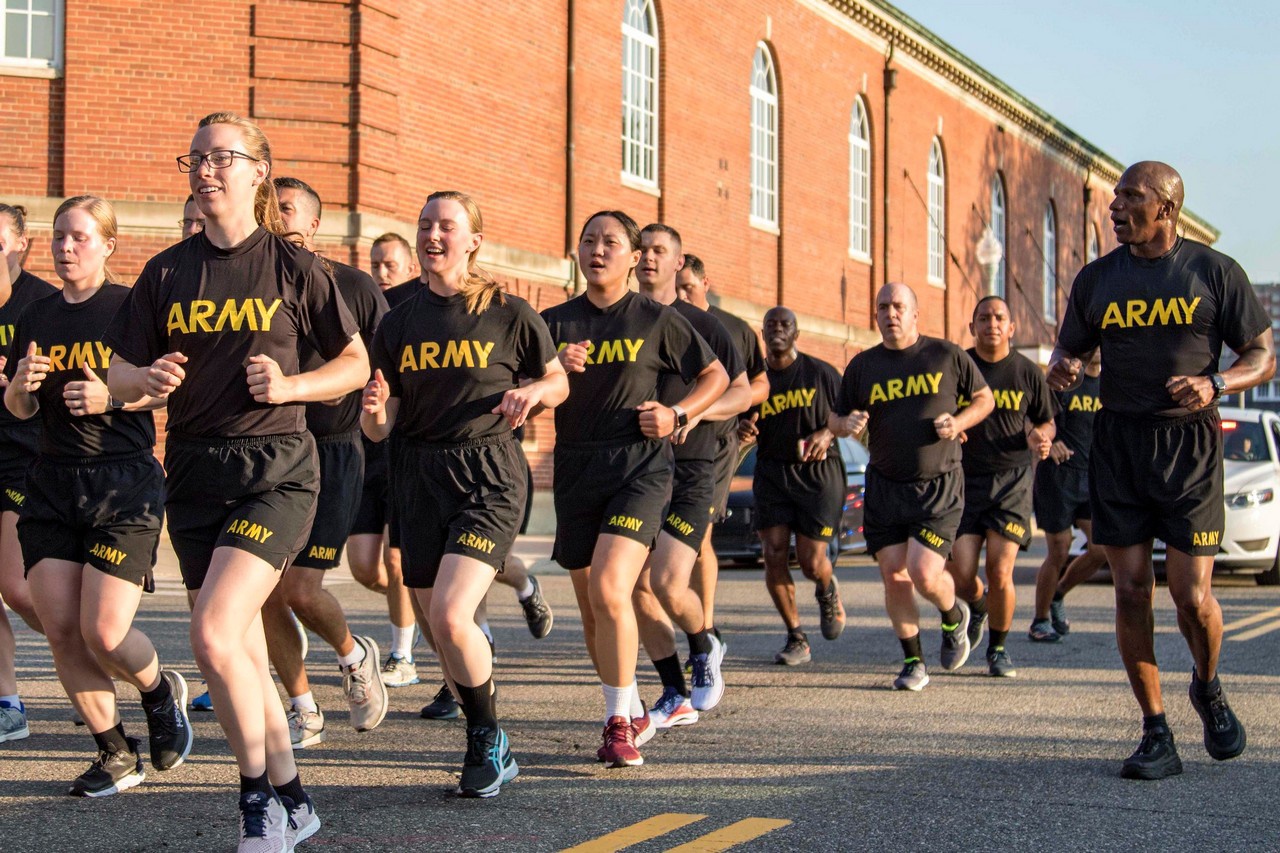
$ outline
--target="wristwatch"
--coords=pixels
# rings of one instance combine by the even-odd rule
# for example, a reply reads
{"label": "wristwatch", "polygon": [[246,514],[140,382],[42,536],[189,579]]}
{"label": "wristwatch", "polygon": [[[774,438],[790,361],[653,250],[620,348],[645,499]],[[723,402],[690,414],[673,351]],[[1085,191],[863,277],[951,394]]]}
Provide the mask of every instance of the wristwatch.
{"label": "wristwatch", "polygon": [[120,411],[124,410],[126,403],[111,396],[108,399],[109,411]]}
{"label": "wristwatch", "polygon": [[1227,382],[1224,376],[1220,373],[1213,373],[1210,378],[1214,391],[1214,399],[1216,400],[1222,397],[1227,388]]}
{"label": "wristwatch", "polygon": [[686,411],[681,407],[676,405],[671,407],[671,409],[675,416],[675,429],[681,429],[688,425],[688,417]]}

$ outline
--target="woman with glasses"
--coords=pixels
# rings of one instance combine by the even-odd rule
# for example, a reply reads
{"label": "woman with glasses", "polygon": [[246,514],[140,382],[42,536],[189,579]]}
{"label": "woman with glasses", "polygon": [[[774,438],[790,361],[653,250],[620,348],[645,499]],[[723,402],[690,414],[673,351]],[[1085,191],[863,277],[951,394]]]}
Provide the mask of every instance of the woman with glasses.
{"label": "woman with glasses", "polygon": [[397,463],[392,485],[396,517],[414,521],[400,528],[404,580],[427,615],[442,670],[467,719],[467,748],[457,793],[470,797],[492,797],[519,771],[496,715],[490,645],[474,618],[477,609],[508,556],[522,522],[526,499],[524,453],[512,434],[535,409],[554,408],[566,398],[569,386],[544,322],[527,302],[503,292],[497,282],[474,265],[483,237],[480,211],[471,198],[459,192],[437,192],[430,195],[419,217],[418,251],[427,286],[387,315],[375,335],[372,358],[377,373],[366,389],[362,425],[368,438],[378,442],[397,429]]}
{"label": "woman with glasses", "polygon": [[[15,666],[16,644],[5,606],[20,615],[31,628],[43,634],[24,575],[24,567],[16,528],[19,512],[25,500],[27,469],[37,454],[40,430],[39,423],[21,421],[0,406],[0,743],[26,738],[29,734],[25,709],[19,698]],[[25,209],[19,206],[0,203],[0,370],[10,361],[17,363],[10,346],[17,317],[29,303],[56,292],[56,287],[22,269],[30,248]],[[7,380],[0,376],[0,390]]]}
{"label": "woman with glasses", "polygon": [[[330,274],[315,256],[286,238],[271,177],[272,159],[267,139],[256,125],[232,113],[216,113],[201,119],[187,155],[177,158],[206,221],[203,232],[161,252],[147,263],[105,338],[114,352],[108,380],[113,397],[128,403],[146,396],[168,396],[168,440],[165,454],[168,530],[187,589],[197,591],[191,626],[192,647],[240,772],[240,851],[285,851],[317,829],[320,823],[297,775],[286,718],[270,673],[260,607],[307,538],[314,515],[318,481],[316,447],[304,424],[304,402],[335,399],[364,385],[369,374],[367,354]],[[300,347],[311,346],[328,361],[314,370],[299,373]]]}
{"label": "woman with glasses", "polygon": [[15,328],[13,351],[23,357],[5,368],[9,379],[4,404],[15,417],[42,425],[39,456],[28,472],[27,495],[18,529],[36,611],[47,634],[59,681],[97,743],[98,757],[71,785],[69,794],[101,798],[134,786],[145,778],[137,740],[126,736],[118,714],[113,676],[128,682],[140,691],[150,737],[151,764],[161,772],[182,764],[193,742],[184,707],[188,689],[180,673],[161,669],[153,643],[132,625],[144,588],[149,590],[162,521],[163,474],[153,452],[155,429],[150,410],[164,403],[149,396],[127,406],[111,398],[103,381],[110,357],[101,336],[129,291],[115,282],[106,264],[116,247],[117,223],[110,203],[89,195],[64,200],[54,216],[52,248],[55,268],[64,288],[27,306]]}

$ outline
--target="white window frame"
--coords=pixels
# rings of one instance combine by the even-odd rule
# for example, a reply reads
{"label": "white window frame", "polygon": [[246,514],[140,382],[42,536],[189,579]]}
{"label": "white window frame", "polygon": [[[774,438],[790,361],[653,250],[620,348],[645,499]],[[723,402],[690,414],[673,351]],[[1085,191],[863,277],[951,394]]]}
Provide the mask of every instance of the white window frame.
{"label": "white window frame", "polygon": [[[62,68],[65,12],[65,0],[51,0],[52,11],[38,11],[32,8],[33,0],[19,0],[27,5],[25,9],[8,9],[9,0],[0,3],[0,50],[6,49],[9,20],[12,16],[25,16],[27,20],[27,56],[14,58],[0,53],[0,74],[50,76]],[[32,19],[48,17],[52,19],[53,41],[53,54],[50,59],[30,57],[31,46]]]}
{"label": "white window frame", "polygon": [[778,97],[776,73],[770,49],[765,43],[759,42],[753,55],[751,84],[749,90],[751,101],[751,196],[750,219],[752,225],[773,231],[778,229]]}
{"label": "white window frame", "polygon": [[1041,244],[1043,256],[1042,271],[1042,307],[1044,319],[1051,323],[1057,323],[1057,233],[1056,214],[1052,200],[1046,204],[1042,226],[1042,240]]}
{"label": "white window frame", "polygon": [[850,192],[849,197],[849,254],[852,258],[870,260],[871,252],[871,156],[870,127],[864,100],[860,97],[855,99],[850,122],[849,141],[850,158],[849,165]]}
{"label": "white window frame", "polygon": [[1090,263],[1096,260],[1100,257],[1100,242],[1098,229],[1096,224],[1091,221],[1089,225],[1089,232],[1087,240],[1086,253],[1086,263]]}
{"label": "white window frame", "polygon": [[995,294],[1002,298],[1006,298],[1007,284],[1008,243],[1007,238],[1008,202],[1003,179],[998,171],[994,176],[991,184],[990,215],[990,227],[1001,249],[1001,256],[995,277]]}
{"label": "white window frame", "polygon": [[1252,393],[1252,397],[1255,402],[1280,402],[1280,380],[1271,380],[1255,387]]}
{"label": "white window frame", "polygon": [[928,190],[928,250],[927,254],[928,262],[927,278],[930,283],[938,285],[945,285],[946,262],[946,189],[945,164],[939,139],[935,136],[931,143],[927,176]]}
{"label": "white window frame", "polygon": [[621,176],[624,183],[635,183],[647,188],[658,188],[659,61],[660,57],[657,18],[652,0],[626,0],[621,24],[622,40],[622,161]]}

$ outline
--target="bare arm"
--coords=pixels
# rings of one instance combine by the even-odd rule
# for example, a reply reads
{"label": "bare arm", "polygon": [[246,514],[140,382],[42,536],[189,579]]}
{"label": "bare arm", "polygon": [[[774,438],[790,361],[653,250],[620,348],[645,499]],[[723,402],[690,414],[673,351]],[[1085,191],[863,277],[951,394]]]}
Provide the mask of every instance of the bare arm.
{"label": "bare arm", "polygon": [[[678,404],[686,413],[690,421],[701,416],[728,388],[729,378],[720,362],[716,360],[705,367],[697,376],[694,387]],[[656,401],[650,401],[639,405],[641,431],[647,438],[663,438],[669,436],[675,429],[675,413],[671,408]]]}
{"label": "bare arm", "polygon": [[750,408],[751,402],[752,387],[746,378],[746,373],[742,372],[731,381],[727,390],[710,406],[701,414],[700,421],[723,421],[737,416]]}
{"label": "bare arm", "polygon": [[751,395],[750,406],[756,406],[762,403],[769,395],[770,387],[767,373],[763,372],[750,380]]}
{"label": "bare arm", "polygon": [[[984,388],[974,393],[971,404],[952,415],[943,417],[948,419],[956,435],[975,426],[986,418],[994,409],[995,405],[993,393],[990,388]],[[943,436],[940,428],[939,435],[944,438],[952,438],[956,436]]]}

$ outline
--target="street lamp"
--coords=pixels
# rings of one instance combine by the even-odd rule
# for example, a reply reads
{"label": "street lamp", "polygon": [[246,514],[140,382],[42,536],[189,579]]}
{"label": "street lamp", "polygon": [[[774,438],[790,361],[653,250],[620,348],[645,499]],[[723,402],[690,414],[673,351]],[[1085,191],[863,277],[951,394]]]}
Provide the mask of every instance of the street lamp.
{"label": "street lamp", "polygon": [[984,230],[975,250],[976,260],[987,270],[987,284],[986,291],[987,295],[1004,295],[997,292],[997,275],[1003,256],[1003,247],[991,227],[987,226]]}

